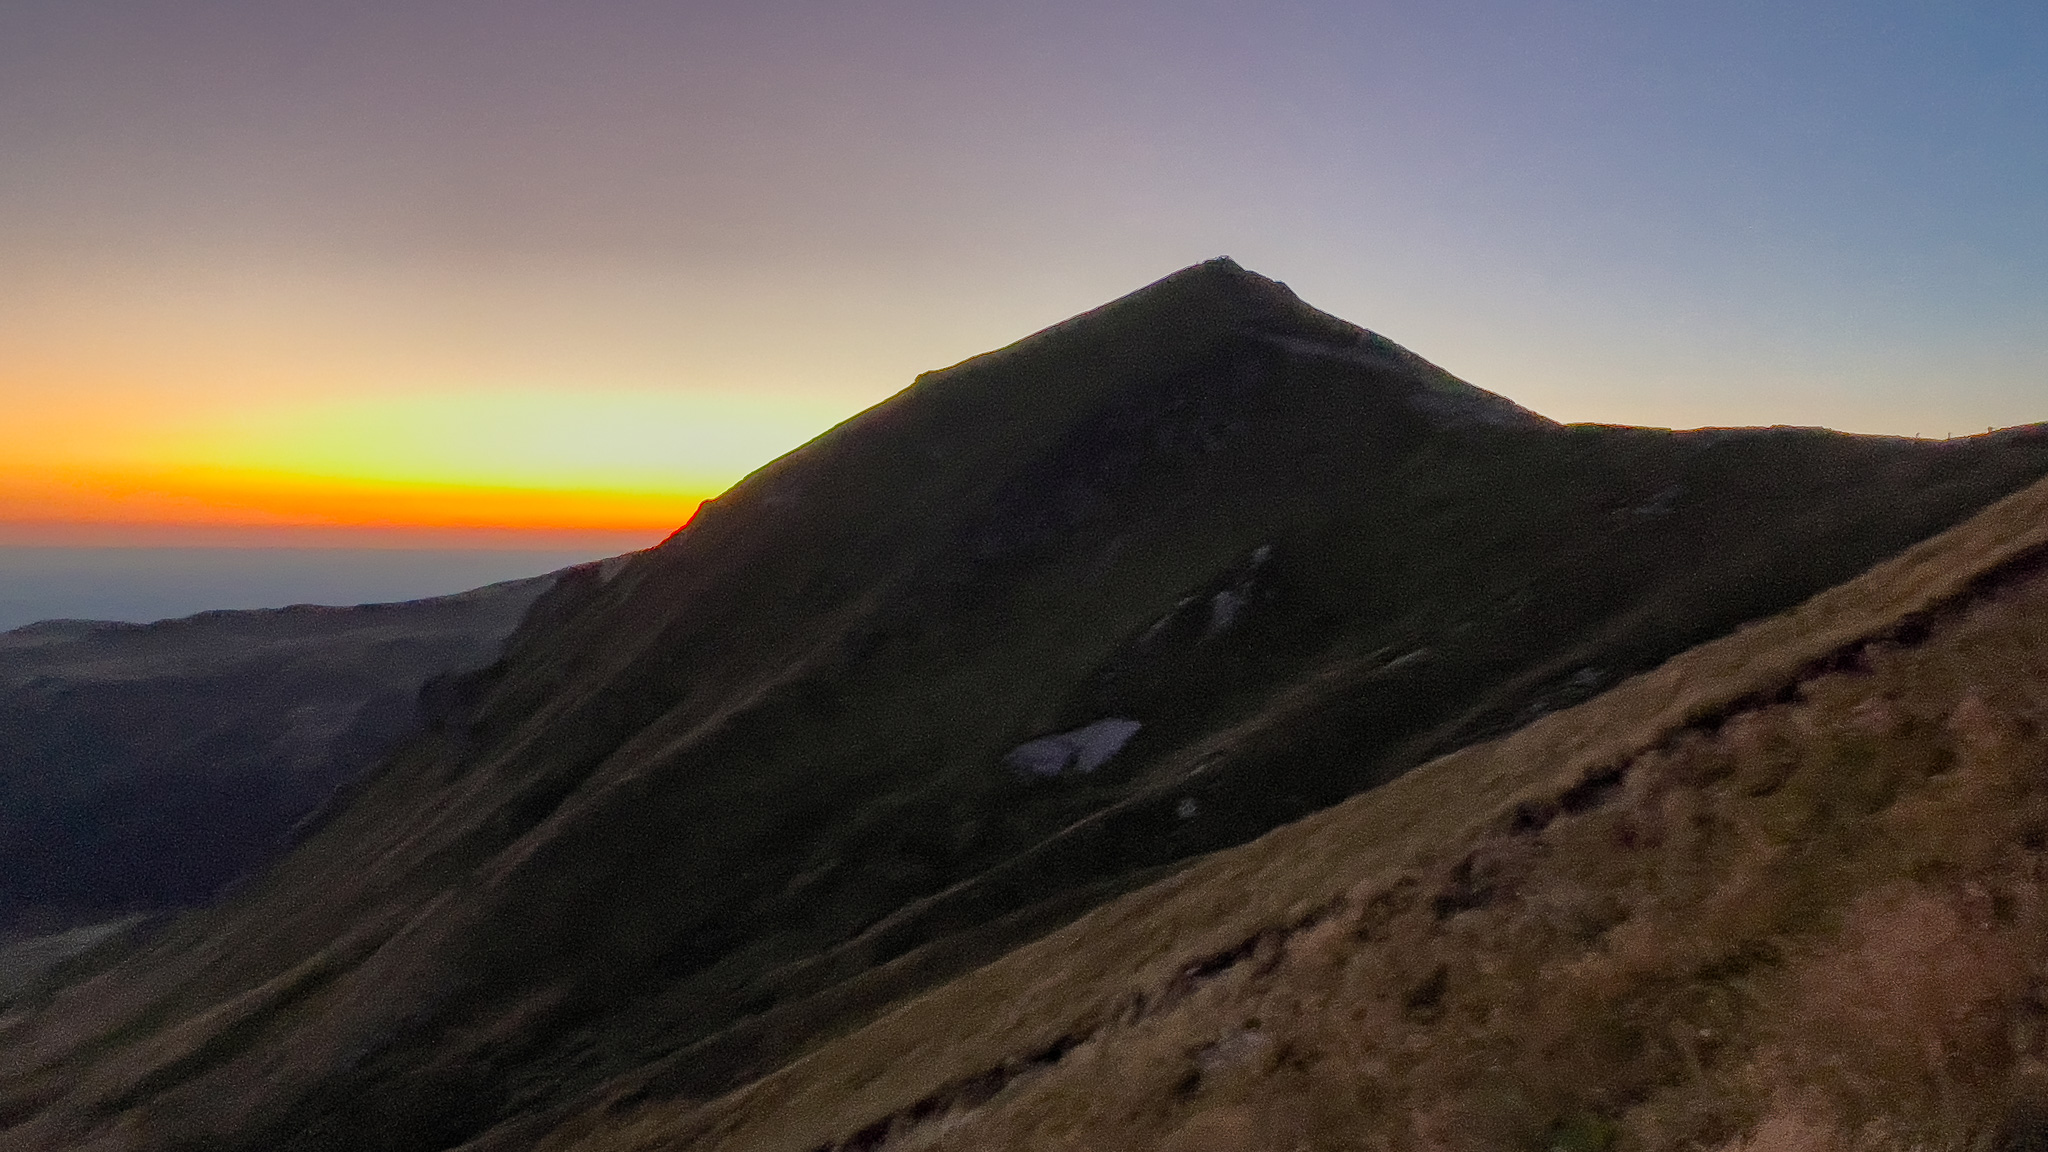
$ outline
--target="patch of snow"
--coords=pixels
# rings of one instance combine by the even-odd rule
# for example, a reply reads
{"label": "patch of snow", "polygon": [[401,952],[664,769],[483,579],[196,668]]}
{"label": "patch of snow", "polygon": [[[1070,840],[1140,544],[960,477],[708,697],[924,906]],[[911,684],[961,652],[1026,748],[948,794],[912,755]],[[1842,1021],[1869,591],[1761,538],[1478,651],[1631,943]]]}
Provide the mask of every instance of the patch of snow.
{"label": "patch of snow", "polygon": [[1016,747],[1002,758],[1006,766],[1034,776],[1052,777],[1071,772],[1081,774],[1094,771],[1114,757],[1142,727],[1138,721],[1121,718],[1108,718],[1074,730],[1030,741]]}
{"label": "patch of snow", "polygon": [[1213,636],[1226,630],[1236,618],[1245,601],[1243,592],[1233,589],[1226,589],[1217,593],[1212,597],[1210,618],[1207,634]]}

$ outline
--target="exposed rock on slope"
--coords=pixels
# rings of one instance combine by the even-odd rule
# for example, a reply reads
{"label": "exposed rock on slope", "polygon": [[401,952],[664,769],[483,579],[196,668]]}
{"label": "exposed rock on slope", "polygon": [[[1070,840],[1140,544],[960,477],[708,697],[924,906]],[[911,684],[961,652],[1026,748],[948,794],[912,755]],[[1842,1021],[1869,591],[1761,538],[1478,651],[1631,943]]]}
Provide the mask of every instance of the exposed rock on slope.
{"label": "exposed rock on slope", "polygon": [[[1000,351],[940,372],[749,478],[664,545],[605,574],[574,574],[543,597],[495,667],[446,691],[442,721],[375,771],[349,805],[251,890],[0,1021],[0,1147],[71,1147],[102,1138],[151,1147],[440,1150],[466,1141],[516,1148],[597,1098],[708,1098],[747,1081],[920,989],[1006,951],[1110,897],[1594,693],[1599,687],[1840,581],[2048,472],[2048,438],[2031,429],[1943,445],[1784,428],[1690,433],[1552,424],[1297,300],[1284,287],[1217,260]],[[1141,726],[1096,770],[1039,777],[1003,765],[1006,751],[1108,718]]]}
{"label": "exposed rock on slope", "polygon": [[0,930],[60,926],[205,902],[222,885],[273,859],[287,847],[290,828],[420,725],[416,696],[428,679],[489,664],[530,603],[554,578],[537,576],[452,596],[381,605],[213,612],[145,625],[89,621],[52,621],[0,633],[0,877]]}

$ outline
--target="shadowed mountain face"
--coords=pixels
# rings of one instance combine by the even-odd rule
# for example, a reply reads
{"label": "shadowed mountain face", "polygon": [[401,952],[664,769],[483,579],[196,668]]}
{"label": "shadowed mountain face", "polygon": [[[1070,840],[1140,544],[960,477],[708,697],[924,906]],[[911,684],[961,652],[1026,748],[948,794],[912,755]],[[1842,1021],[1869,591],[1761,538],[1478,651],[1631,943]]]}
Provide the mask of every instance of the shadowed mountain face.
{"label": "shadowed mountain face", "polygon": [[939,373],[749,478],[661,547],[612,569],[575,571],[541,599],[494,667],[434,695],[429,731],[387,760],[346,807],[255,887],[0,1022],[0,1115],[19,1118],[0,1146],[59,1147],[119,1124],[145,1147],[430,1149],[527,1146],[579,1100],[713,1096],[919,989],[1006,951],[1120,892],[1386,781],[1443,752],[1511,730],[1741,623],[1795,604],[2048,472],[2048,438],[2031,429],[1944,444],[1782,429],[1685,432],[1552,424],[1298,301],[1282,286],[1217,260],[1005,349]]}
{"label": "shadowed mountain face", "polygon": [[1028,1152],[1070,1148],[1189,1152],[1430,1148],[1459,1152],[1604,1149],[1830,1152],[2038,1148],[2048,1133],[2048,1044],[2040,992],[2048,960],[2048,782],[2040,767],[2048,715],[2048,482],[2040,482],[1873,571],[1502,739],[1466,749],[1120,899],[716,1101],[614,1098],[556,1125],[545,1147],[562,1152]]}
{"label": "shadowed mountain face", "polygon": [[0,861],[0,930],[49,928],[206,902],[220,887],[281,855],[292,827],[419,726],[418,692],[429,678],[485,666],[551,577],[538,577],[446,597],[383,605],[214,612],[147,625],[57,620],[0,633]]}

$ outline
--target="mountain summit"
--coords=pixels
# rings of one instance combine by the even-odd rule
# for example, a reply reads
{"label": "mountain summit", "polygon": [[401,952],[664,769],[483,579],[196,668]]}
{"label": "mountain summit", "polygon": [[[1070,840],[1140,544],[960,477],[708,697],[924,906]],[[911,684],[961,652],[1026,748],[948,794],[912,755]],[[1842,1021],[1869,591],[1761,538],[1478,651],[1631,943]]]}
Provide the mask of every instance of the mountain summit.
{"label": "mountain summit", "polygon": [[1598,692],[1609,684],[1841,581],[2048,472],[2048,436],[2033,428],[1945,444],[1787,428],[1690,432],[1556,424],[1454,378],[1387,340],[1304,305],[1282,285],[1217,259],[999,350],[938,372],[748,477],[655,550],[569,573],[537,602],[493,666],[432,693],[427,731],[391,755],[320,830],[239,897],[16,998],[0,1020],[0,1148],[450,1149],[530,1147],[564,1117],[606,1101],[710,1097],[772,1070],[928,986],[992,959],[1119,894]]}
{"label": "mountain summit", "polygon": [[1057,324],[1007,347],[920,378],[919,386],[964,390],[963,378],[1000,380],[1021,375],[1061,388],[1060,380],[1080,391],[1092,382],[1118,388],[1131,374],[1157,370],[1150,357],[1197,358],[1225,343],[1248,341],[1304,356],[1347,361],[1380,373],[1376,383],[1394,391],[1415,410],[1447,419],[1500,424],[1546,424],[1550,422],[1501,397],[1465,383],[1381,336],[1305,304],[1283,283],[1246,270],[1227,257],[1219,257],[1182,270],[1108,304]]}

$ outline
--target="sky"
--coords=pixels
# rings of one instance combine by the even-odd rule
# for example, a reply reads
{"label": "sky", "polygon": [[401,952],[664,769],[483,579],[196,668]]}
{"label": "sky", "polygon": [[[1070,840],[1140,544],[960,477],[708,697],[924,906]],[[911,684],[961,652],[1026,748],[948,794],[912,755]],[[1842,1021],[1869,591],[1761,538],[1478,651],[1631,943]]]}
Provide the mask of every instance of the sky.
{"label": "sky", "polygon": [[2048,6],[2027,2],[1543,0],[1033,2],[520,0],[0,0],[0,546],[580,550],[595,555],[651,544],[739,476],[935,369],[998,346],[1204,258],[1225,254],[1479,384],[1554,418],[1680,427],[1784,423],[1935,437],[2048,418]]}

